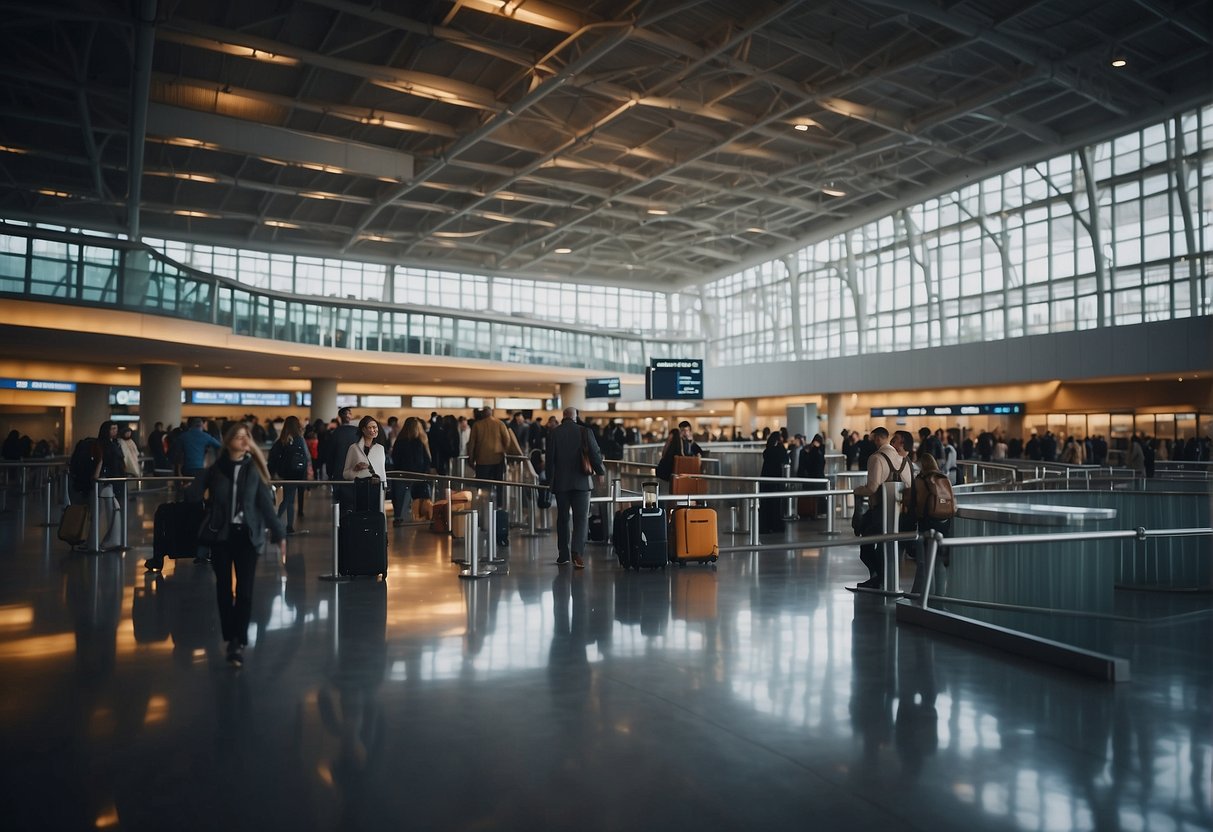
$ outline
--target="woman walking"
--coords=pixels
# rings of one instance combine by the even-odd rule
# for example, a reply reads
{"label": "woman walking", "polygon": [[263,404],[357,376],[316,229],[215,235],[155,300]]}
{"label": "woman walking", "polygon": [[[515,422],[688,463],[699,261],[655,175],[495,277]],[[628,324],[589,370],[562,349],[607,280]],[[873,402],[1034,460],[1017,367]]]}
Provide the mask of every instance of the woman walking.
{"label": "woman walking", "polygon": [[[286,418],[277,440],[271,448],[269,455],[268,468],[272,477],[278,480],[308,480],[311,469],[311,455],[301,434],[302,427],[299,419],[293,415]],[[279,519],[285,514],[287,534],[295,534],[296,494],[302,487],[295,485],[285,485],[283,489],[283,498],[278,508]]]}
{"label": "woman walking", "polygon": [[211,537],[212,566],[216,579],[216,594],[223,639],[227,642],[227,661],[237,668],[243,664],[243,648],[247,645],[254,579],[258,559],[264,550],[267,527],[282,557],[286,555],[286,533],[275,509],[266,462],[243,423],[235,423],[226,432],[219,457],[205,473],[204,485],[210,501],[210,508],[203,526],[203,537]]}

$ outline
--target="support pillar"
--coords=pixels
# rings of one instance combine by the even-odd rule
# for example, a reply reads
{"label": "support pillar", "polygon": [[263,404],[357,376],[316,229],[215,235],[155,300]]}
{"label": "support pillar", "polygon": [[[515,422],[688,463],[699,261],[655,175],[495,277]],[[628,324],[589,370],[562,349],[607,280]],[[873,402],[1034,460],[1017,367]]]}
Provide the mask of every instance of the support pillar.
{"label": "support pillar", "polygon": [[743,440],[748,440],[757,426],[757,399],[747,399],[745,400],[737,400],[734,404],[734,423],[737,429],[741,432]]}
{"label": "support pillar", "polygon": [[333,379],[311,379],[311,405],[309,421],[321,420],[327,423],[337,416],[337,381]]}
{"label": "support pillar", "polygon": [[562,403],[562,407],[576,407],[579,411],[585,406],[585,385],[583,381],[571,384],[566,384],[562,383],[560,386],[560,396]]}
{"label": "support pillar", "polygon": [[844,398],[844,394],[838,393],[831,393],[826,396],[827,421],[823,435],[834,442],[834,448],[841,449],[841,434],[844,429],[850,429],[851,425],[847,425]]}
{"label": "support pillar", "polygon": [[140,366],[140,436],[145,439],[151,432],[156,422],[162,422],[166,430],[170,430],[181,422],[182,416],[181,393],[182,389],[182,367],[174,364],[145,364]]}
{"label": "support pillar", "polygon": [[[92,384],[78,384],[75,396],[75,405],[72,412],[72,436],[69,441],[73,444],[86,437],[96,437],[101,424],[110,418],[111,410],[108,400],[109,389],[108,385]],[[67,453],[71,454],[71,448],[65,448]]]}

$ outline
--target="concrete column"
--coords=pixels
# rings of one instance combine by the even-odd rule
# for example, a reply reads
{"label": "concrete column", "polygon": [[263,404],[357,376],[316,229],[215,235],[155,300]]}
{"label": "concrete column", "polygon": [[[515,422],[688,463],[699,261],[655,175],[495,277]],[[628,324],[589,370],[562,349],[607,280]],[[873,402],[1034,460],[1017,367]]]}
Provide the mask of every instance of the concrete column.
{"label": "concrete column", "polygon": [[803,434],[809,441],[818,431],[818,409],[816,404],[796,404],[786,406],[786,426],[790,435]]}
{"label": "concrete column", "polygon": [[180,423],[182,418],[181,396],[182,386],[182,369],[180,365],[170,364],[145,364],[140,367],[141,372],[140,387],[140,436],[144,441],[152,431],[156,422],[162,422],[167,431]]}
{"label": "concrete column", "polygon": [[748,439],[757,426],[757,399],[737,400],[734,404],[734,424],[741,433],[744,441]]}
{"label": "concrete column", "polygon": [[585,385],[583,381],[570,384],[561,383],[560,388],[560,396],[562,403],[562,407],[575,407],[581,410],[585,404]]}
{"label": "concrete column", "polygon": [[835,449],[841,449],[841,432],[852,427],[847,424],[844,398],[844,394],[833,393],[826,396],[827,421],[823,435],[833,439]]}
{"label": "concrete column", "polygon": [[327,422],[337,416],[337,381],[333,379],[311,379],[311,407],[309,420],[314,422],[317,418]]}
{"label": "concrete column", "polygon": [[[96,437],[101,424],[110,418],[111,410],[108,401],[109,385],[91,384],[78,384],[75,396],[75,405],[72,412],[72,436],[70,441],[73,445],[81,439],[87,437]],[[67,452],[71,452],[70,447]]]}

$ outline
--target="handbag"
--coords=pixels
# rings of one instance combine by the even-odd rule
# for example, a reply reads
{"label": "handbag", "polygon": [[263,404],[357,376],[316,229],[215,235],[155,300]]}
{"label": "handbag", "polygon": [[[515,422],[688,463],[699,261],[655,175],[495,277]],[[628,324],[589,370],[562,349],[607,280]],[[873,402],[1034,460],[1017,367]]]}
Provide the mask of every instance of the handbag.
{"label": "handbag", "polygon": [[869,502],[866,497],[856,502],[855,510],[852,516],[851,521],[852,530],[855,536],[863,536],[865,524],[867,520],[867,516],[870,512]]}
{"label": "handbag", "polygon": [[588,444],[588,430],[585,428],[581,428],[581,442],[580,457],[581,473],[592,476],[595,472],[592,461]]}
{"label": "handbag", "polygon": [[198,533],[199,542],[206,544],[222,543],[227,541],[229,534],[230,519],[226,511],[217,510],[217,506],[212,502],[208,506]]}

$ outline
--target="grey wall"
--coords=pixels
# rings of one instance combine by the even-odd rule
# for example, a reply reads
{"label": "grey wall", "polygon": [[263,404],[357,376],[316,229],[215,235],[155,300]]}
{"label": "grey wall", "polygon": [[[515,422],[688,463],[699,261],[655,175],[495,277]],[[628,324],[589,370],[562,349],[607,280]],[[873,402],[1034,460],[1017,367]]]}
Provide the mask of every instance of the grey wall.
{"label": "grey wall", "polygon": [[917,350],[811,361],[763,362],[759,365],[732,367],[708,367],[705,373],[705,399],[728,399],[805,394],[844,393],[1030,383],[1055,379],[1076,380],[1147,374],[1213,372],[1213,316],[1194,318]]}

